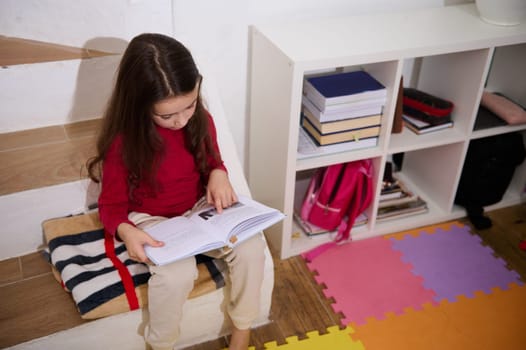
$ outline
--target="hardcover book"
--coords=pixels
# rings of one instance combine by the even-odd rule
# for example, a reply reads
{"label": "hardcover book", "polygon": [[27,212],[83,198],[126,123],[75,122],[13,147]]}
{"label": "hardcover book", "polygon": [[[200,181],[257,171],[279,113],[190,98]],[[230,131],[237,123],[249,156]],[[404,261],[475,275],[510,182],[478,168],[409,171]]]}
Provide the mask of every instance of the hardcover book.
{"label": "hardcover book", "polygon": [[453,127],[453,121],[445,122],[441,124],[436,124],[434,125],[430,123],[420,120],[404,114],[403,116],[404,124],[405,126],[417,134],[425,134],[431,132],[445,129]]}
{"label": "hardcover book", "polygon": [[381,192],[378,207],[381,208],[394,206],[408,203],[417,201],[419,198],[414,192],[408,189],[404,182],[397,179],[394,183],[389,186],[383,186]]}
{"label": "hardcover book", "polygon": [[304,81],[304,93],[321,111],[325,111],[327,106],[332,105],[367,99],[381,98],[385,98],[387,95],[385,86],[368,73],[360,70],[351,72],[339,73],[315,77],[307,77]]}
{"label": "hardcover book", "polygon": [[433,116],[424,112],[420,111],[404,105],[403,108],[403,115],[408,116],[414,119],[419,120],[426,123],[434,125],[441,125],[452,121],[451,115],[441,116]]}
{"label": "hardcover book", "polygon": [[400,218],[411,215],[427,212],[428,210],[426,202],[412,191],[402,180],[398,179],[392,171],[392,163],[388,162],[386,165],[377,213],[377,220],[381,221],[389,219]]}
{"label": "hardcover book", "polygon": [[375,147],[378,142],[378,137],[373,137],[357,141],[333,144],[330,145],[320,146],[309,136],[304,128],[300,127],[299,132],[297,154],[297,159],[304,159],[319,156],[355,150]]}
{"label": "hardcover book", "polygon": [[327,122],[373,115],[382,115],[385,102],[385,98],[367,100],[345,103],[329,106],[323,112],[310,101],[308,97],[304,96],[302,98],[303,109],[308,109],[314,117],[321,122]]}
{"label": "hardcover book", "polygon": [[401,133],[403,130],[403,126],[404,124],[402,116],[403,112],[403,77],[401,77],[399,87],[393,120],[392,133]]}
{"label": "hardcover book", "polygon": [[379,221],[390,219],[400,218],[405,217],[410,215],[414,215],[428,212],[427,203],[420,198],[415,199],[417,200],[401,204],[385,207],[378,208],[377,219]]}
{"label": "hardcover book", "polygon": [[354,141],[358,141],[369,138],[374,137],[378,137],[380,132],[380,126],[374,126],[356,129],[349,130],[327,134],[323,134],[312,124],[311,124],[307,118],[303,118],[302,122],[302,126],[313,139],[321,146]]}
{"label": "hardcover book", "polygon": [[344,131],[354,129],[367,127],[374,126],[379,126],[381,123],[381,115],[375,115],[353,118],[329,122],[320,122],[307,108],[303,108],[303,118],[307,118],[312,125],[322,134],[326,134]]}

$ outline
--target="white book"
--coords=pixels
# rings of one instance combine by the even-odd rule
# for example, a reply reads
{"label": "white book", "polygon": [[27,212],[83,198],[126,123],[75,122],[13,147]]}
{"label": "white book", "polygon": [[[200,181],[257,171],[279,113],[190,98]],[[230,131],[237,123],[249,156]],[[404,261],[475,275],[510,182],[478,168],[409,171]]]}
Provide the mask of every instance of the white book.
{"label": "white book", "polygon": [[299,136],[297,152],[297,159],[303,159],[318,156],[366,148],[375,147],[378,141],[378,137],[373,137],[356,141],[352,141],[328,145],[322,146],[318,146],[302,127],[299,127]]}
{"label": "white book", "polygon": [[335,105],[329,107],[323,112],[318,109],[306,96],[302,96],[302,101],[303,107],[307,109],[321,122],[328,122],[374,115],[380,115],[383,113],[383,109],[385,102],[385,98],[353,102]]}
{"label": "white book", "polygon": [[145,229],[154,239],[164,242],[164,246],[160,247],[145,246],[146,255],[155,265],[163,265],[198,254],[225,247],[232,247],[249,238],[283,219],[284,215],[279,211],[262,204],[245,196],[238,196],[239,201],[231,207],[224,209],[220,215],[213,206],[209,205],[186,216],[177,216]]}

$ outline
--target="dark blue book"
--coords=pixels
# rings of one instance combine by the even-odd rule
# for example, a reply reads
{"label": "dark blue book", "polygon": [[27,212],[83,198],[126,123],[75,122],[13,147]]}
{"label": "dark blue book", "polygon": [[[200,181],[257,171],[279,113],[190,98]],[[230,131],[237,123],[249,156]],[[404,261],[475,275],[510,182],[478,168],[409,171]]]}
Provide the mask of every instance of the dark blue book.
{"label": "dark blue book", "polygon": [[304,93],[308,99],[318,107],[321,111],[325,111],[326,107],[330,105],[356,102],[362,100],[371,99],[386,98],[386,88],[370,74],[364,71],[354,71],[352,72],[340,73],[314,77],[307,77],[304,81]]}

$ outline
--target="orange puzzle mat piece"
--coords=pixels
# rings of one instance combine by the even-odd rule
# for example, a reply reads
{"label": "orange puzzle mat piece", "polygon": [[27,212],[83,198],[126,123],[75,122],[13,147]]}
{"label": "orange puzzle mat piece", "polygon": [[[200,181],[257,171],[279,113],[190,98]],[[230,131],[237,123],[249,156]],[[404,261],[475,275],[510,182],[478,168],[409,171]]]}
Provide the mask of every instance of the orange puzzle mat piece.
{"label": "orange puzzle mat piece", "polygon": [[355,331],[351,336],[353,340],[362,342],[366,350],[403,350],[440,349],[476,350],[495,349],[518,350],[526,349],[526,285],[518,286],[512,283],[509,290],[493,289],[491,295],[476,291],[474,299],[460,296],[456,302],[451,302],[444,300],[438,305],[427,304],[420,310],[407,309],[403,315],[388,314],[383,320],[369,319],[367,323],[361,325],[349,324]]}
{"label": "orange puzzle mat piece", "polygon": [[419,235],[424,233],[431,234],[435,233],[439,229],[446,231],[450,230],[452,225],[460,227],[464,227],[464,224],[458,221],[447,221],[449,222],[438,223],[440,224],[430,225],[409,230],[388,234],[383,236],[383,238],[388,239],[393,238],[398,240],[402,240],[406,235],[410,235],[414,237],[418,237]]}

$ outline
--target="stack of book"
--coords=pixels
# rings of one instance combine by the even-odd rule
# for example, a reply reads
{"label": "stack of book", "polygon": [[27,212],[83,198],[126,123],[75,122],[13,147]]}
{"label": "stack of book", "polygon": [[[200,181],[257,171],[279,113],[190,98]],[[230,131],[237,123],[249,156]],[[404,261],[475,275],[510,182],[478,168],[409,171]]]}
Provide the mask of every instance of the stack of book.
{"label": "stack of book", "polygon": [[403,88],[403,114],[402,116],[405,126],[415,133],[420,135],[453,127],[453,121],[451,117],[453,106],[451,102],[412,88]]}
{"label": "stack of book", "polygon": [[377,138],[364,139],[357,142],[347,142],[321,146],[311,137],[308,134],[304,128],[300,128],[299,133],[299,137],[297,151],[297,159],[303,159],[313,157],[320,156],[357,149],[372,147],[376,146],[377,142]]}
{"label": "stack of book", "polygon": [[403,114],[404,125],[412,131],[417,134],[424,134],[432,132],[449,128],[453,127],[453,121],[450,119],[444,121],[440,123],[433,124],[409,115],[407,114]]}
{"label": "stack of book", "polygon": [[[317,226],[301,218],[301,216],[296,212],[294,212],[294,218],[297,224],[300,228],[303,233],[309,237],[316,236],[323,234],[336,233],[338,230],[330,231],[326,229]],[[355,220],[353,227],[357,227],[362,226],[366,224],[368,220],[366,213],[361,213]]]}
{"label": "stack of book", "polygon": [[321,76],[305,78],[303,88],[302,112],[301,125],[305,131],[315,142],[319,146],[324,146],[342,143],[352,144],[351,149],[362,148],[360,144],[364,147],[371,147],[371,138],[375,146],[380,132],[381,118],[386,99],[386,88],[366,71],[354,71],[352,72],[338,73]]}
{"label": "stack of book", "polygon": [[380,221],[391,219],[395,219],[403,217],[427,212],[428,210],[426,202],[409,189],[401,180],[396,179],[392,182],[386,182],[384,181],[381,192],[377,215],[377,220]]}

